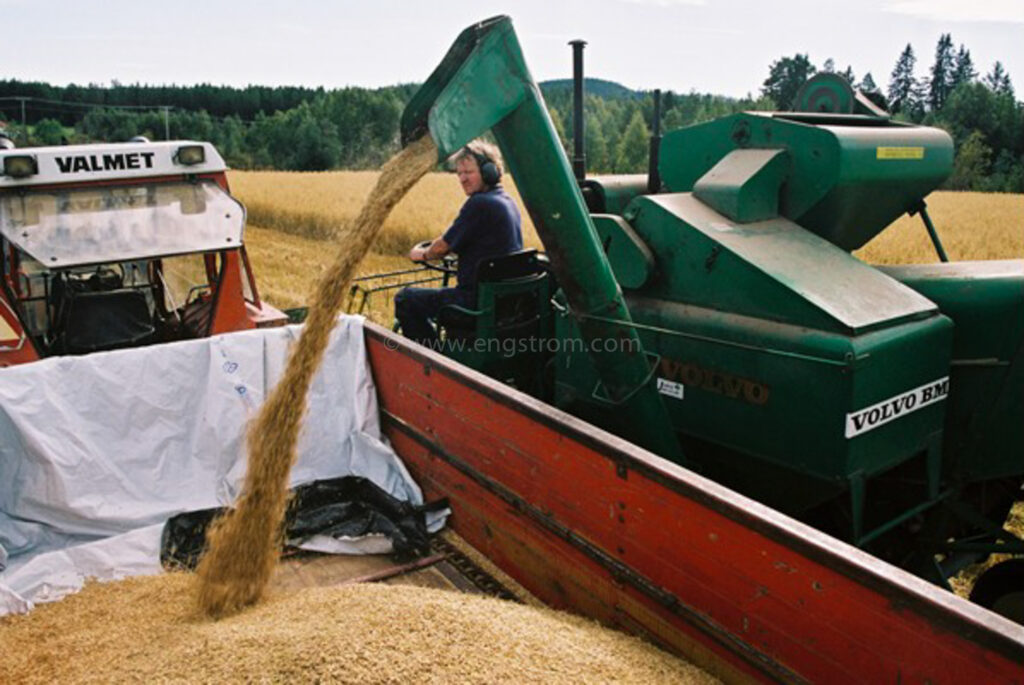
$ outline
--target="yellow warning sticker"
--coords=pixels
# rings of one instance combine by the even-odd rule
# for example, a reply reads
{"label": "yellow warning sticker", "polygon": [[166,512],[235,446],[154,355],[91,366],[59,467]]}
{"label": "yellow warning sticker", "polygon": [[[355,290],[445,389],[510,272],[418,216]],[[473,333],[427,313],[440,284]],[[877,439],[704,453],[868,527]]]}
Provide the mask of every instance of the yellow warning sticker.
{"label": "yellow warning sticker", "polygon": [[918,160],[923,159],[925,151],[924,147],[914,146],[902,146],[898,147],[876,147],[876,159]]}

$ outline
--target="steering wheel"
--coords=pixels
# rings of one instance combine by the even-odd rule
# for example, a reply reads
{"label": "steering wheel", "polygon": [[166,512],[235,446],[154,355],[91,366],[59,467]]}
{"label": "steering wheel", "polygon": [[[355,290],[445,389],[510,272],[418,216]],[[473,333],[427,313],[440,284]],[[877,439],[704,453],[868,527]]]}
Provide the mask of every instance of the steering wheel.
{"label": "steering wheel", "polygon": [[[457,274],[457,263],[458,259],[456,255],[450,253],[438,259],[417,261],[413,263],[421,264],[428,269],[438,271],[445,274]],[[432,244],[433,240],[427,240],[416,245],[415,247],[425,250]]]}

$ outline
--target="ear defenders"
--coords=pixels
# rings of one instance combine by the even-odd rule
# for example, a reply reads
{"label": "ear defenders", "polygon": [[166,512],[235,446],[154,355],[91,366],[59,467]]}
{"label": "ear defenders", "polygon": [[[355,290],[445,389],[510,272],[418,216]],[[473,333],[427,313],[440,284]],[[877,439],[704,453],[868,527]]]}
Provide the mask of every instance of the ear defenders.
{"label": "ear defenders", "polygon": [[477,152],[466,145],[466,151],[477,161],[483,183],[487,186],[492,186],[497,185],[501,177],[501,172],[495,163],[486,156]]}

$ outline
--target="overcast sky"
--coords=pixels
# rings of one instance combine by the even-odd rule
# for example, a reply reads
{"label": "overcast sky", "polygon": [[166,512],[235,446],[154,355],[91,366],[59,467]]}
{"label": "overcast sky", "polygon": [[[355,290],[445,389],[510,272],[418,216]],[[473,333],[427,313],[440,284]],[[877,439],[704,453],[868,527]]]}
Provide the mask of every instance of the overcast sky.
{"label": "overcast sky", "polygon": [[181,0],[158,2],[147,0],[0,0],[4,28],[0,78],[69,83],[224,84],[229,85],[380,86],[424,80],[464,26],[496,14],[511,14],[536,80],[571,77],[570,39],[587,40],[587,75],[617,81],[632,88],[709,92],[738,96],[757,92],[773,59],[805,52],[818,67],[830,56],[840,71],[851,64],[859,80],[868,70],[884,89],[898,55],[909,41],[914,47],[921,76],[931,64],[939,35],[947,32],[970,50],[977,70],[984,75],[1000,59],[1012,77],[1019,98],[1024,94],[1024,0],[586,0],[526,0],[511,2],[452,0],[275,0]]}

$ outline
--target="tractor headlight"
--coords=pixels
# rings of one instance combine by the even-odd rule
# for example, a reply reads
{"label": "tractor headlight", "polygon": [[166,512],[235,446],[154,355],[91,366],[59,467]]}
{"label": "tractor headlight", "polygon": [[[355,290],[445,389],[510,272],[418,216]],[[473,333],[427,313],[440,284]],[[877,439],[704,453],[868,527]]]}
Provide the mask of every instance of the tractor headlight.
{"label": "tractor headlight", "polygon": [[38,167],[35,157],[30,155],[10,155],[3,158],[3,169],[4,175],[14,178],[24,178],[38,173]]}
{"label": "tractor headlight", "polygon": [[175,155],[175,160],[178,164],[190,166],[205,163],[205,148],[201,145],[188,145],[179,147]]}

